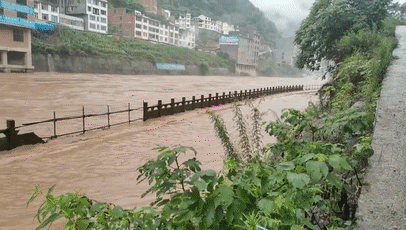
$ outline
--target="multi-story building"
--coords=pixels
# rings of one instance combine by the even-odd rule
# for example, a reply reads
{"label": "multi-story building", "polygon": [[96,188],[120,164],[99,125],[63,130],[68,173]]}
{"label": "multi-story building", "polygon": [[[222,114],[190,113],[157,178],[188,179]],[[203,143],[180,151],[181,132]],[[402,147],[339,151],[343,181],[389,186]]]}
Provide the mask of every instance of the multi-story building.
{"label": "multi-story building", "polygon": [[225,22],[223,22],[222,25],[221,33],[225,35],[228,35],[230,31],[235,31],[234,26],[235,25],[231,25]]}
{"label": "multi-story building", "polygon": [[34,3],[34,15],[36,19],[41,19],[45,21],[45,22],[49,22],[58,23],[59,21],[59,9],[58,2],[56,1],[48,1],[44,0],[40,1],[35,0]]}
{"label": "multi-story building", "polygon": [[34,0],[22,0],[12,1],[0,0],[0,70],[5,72],[16,71],[31,71],[35,68],[32,64],[31,45],[31,30],[45,31],[54,29],[52,25],[34,21]]}
{"label": "multi-story building", "polygon": [[134,37],[140,39],[146,40],[155,43],[163,43],[177,46],[181,46],[185,47],[194,48],[195,36],[192,29],[187,30],[179,28],[179,26],[169,22],[162,22],[158,20],[145,16],[141,12],[124,8],[114,8],[109,10],[109,24],[116,26],[123,35],[129,37]]}
{"label": "multi-story building", "polygon": [[84,25],[84,30],[87,31],[100,33],[107,34],[108,28],[108,16],[107,18],[108,7],[107,0],[60,0],[60,13],[76,17],[83,19]]}
{"label": "multi-story building", "polygon": [[231,32],[230,35],[224,35],[220,37],[219,42],[221,51],[229,54],[230,58],[236,61],[236,73],[242,75],[247,75],[256,76],[256,71],[258,64],[258,57],[260,42],[260,37],[254,30],[249,30],[245,32]]}
{"label": "multi-story building", "polygon": [[62,25],[69,27],[69,28],[79,30],[84,31],[84,26],[85,24],[84,19],[76,17],[63,14],[59,14],[59,24]]}
{"label": "multi-story building", "polygon": [[223,22],[216,20],[213,19],[204,15],[200,15],[197,17],[192,18],[191,23],[193,25],[200,29],[204,29],[214,31],[220,33],[222,33]]}
{"label": "multi-story building", "polygon": [[72,29],[80,30],[84,31],[84,19],[67,15],[66,15],[60,12],[59,1],[60,0],[34,0],[34,14],[35,18],[41,21],[45,22],[58,23],[58,24],[66,26]]}

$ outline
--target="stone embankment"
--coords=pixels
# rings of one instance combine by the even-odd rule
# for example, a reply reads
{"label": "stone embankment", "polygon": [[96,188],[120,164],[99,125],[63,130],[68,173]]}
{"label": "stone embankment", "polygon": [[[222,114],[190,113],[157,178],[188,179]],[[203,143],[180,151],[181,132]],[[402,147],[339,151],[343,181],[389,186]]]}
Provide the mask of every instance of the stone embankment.
{"label": "stone embankment", "polygon": [[202,69],[195,65],[185,65],[185,70],[165,70],[157,69],[157,67],[149,62],[137,60],[128,60],[124,61],[119,59],[98,57],[68,56],[52,55],[32,54],[33,64],[35,68],[34,71],[39,72],[51,72],[74,73],[114,74],[129,75],[198,75],[221,76],[227,76],[236,75],[225,68],[217,68],[209,67],[205,73],[202,73]]}
{"label": "stone embankment", "polygon": [[376,230],[393,229],[406,230],[406,134],[406,56],[406,26],[398,26],[396,31],[399,41],[399,46],[394,51],[393,55],[397,57],[389,68],[382,87],[381,96],[378,102],[376,114],[376,121],[373,144],[374,154],[370,159],[370,166],[366,174],[364,187],[359,200],[358,214],[358,223],[361,228],[367,230]]}

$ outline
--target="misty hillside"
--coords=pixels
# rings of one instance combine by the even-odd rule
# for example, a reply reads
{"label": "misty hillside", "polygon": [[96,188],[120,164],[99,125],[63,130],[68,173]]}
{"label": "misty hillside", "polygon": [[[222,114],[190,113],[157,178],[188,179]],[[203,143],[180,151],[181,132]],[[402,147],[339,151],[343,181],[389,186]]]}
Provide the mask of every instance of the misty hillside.
{"label": "misty hillside", "polygon": [[157,0],[158,6],[171,11],[172,15],[182,15],[186,13],[191,13],[193,18],[202,14],[217,20],[223,21],[236,26],[245,27],[253,26],[259,33],[263,35],[269,45],[273,46],[275,39],[280,35],[274,23],[265,17],[263,13],[248,0]]}

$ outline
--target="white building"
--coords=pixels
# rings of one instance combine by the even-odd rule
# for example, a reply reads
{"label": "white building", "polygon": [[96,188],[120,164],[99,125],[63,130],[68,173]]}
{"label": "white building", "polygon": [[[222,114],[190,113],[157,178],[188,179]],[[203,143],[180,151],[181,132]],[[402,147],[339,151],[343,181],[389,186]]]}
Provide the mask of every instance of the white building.
{"label": "white building", "polygon": [[59,14],[59,24],[69,27],[69,28],[79,30],[84,31],[84,20],[81,18],[71,16],[63,14]]}
{"label": "white building", "polygon": [[223,34],[227,34],[231,31],[234,31],[234,26],[227,23],[216,20],[211,19],[211,18],[204,15],[199,15],[201,16],[195,17],[192,20],[192,24],[197,26],[198,29],[204,29],[216,32]]}
{"label": "white building", "polygon": [[61,0],[60,5],[60,11],[64,14],[81,18],[84,22],[84,30],[94,32],[100,33],[107,34],[108,28],[108,22],[107,13],[108,7],[107,0],[75,0],[77,1],[69,0]]}
{"label": "white building", "polygon": [[222,27],[222,31],[221,33],[225,35],[228,35],[230,31],[235,31],[234,26],[235,25],[231,25],[225,22],[223,22]]}
{"label": "white building", "polygon": [[34,4],[34,16],[37,20],[38,19],[42,20],[46,22],[51,22],[58,23],[59,21],[59,7],[57,6],[53,6],[48,4],[42,3],[38,1],[35,1]]}

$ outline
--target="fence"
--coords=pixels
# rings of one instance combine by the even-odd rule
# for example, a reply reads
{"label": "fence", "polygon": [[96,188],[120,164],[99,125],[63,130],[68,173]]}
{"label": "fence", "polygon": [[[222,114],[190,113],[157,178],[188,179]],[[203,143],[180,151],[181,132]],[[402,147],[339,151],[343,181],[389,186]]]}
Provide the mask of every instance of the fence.
{"label": "fence", "polygon": [[[171,103],[166,104],[162,104],[162,100],[159,100],[157,105],[151,106],[148,107],[148,103],[144,102],[142,107],[134,109],[130,109],[130,103],[128,103],[128,109],[119,111],[111,112],[109,111],[109,107],[107,104],[107,112],[103,113],[85,114],[84,106],[82,106],[82,115],[57,118],[55,112],[53,114],[53,119],[23,124],[19,127],[15,127],[15,120],[7,120],[7,129],[0,130],[0,132],[6,135],[5,145],[8,150],[24,143],[38,143],[43,142],[41,138],[50,139],[62,136],[70,135],[98,129],[103,129],[128,122],[129,124],[134,121],[141,120],[145,121],[149,119],[155,118],[167,115],[171,115],[200,108],[204,108],[232,102],[235,100],[240,100],[256,98],[259,96],[270,95],[279,93],[288,92],[319,89],[321,85],[310,85],[306,86],[302,85],[297,85],[295,86],[285,86],[262,88],[255,90],[243,91],[241,89],[239,94],[236,90],[232,95],[231,90],[227,96],[224,91],[222,95],[217,94],[212,97],[211,93],[206,99],[202,94],[200,99],[196,99],[194,95],[191,100],[186,101],[185,97],[183,97],[181,102],[174,102],[174,99],[171,99]],[[15,129],[35,125],[43,123],[53,123],[53,135],[51,136],[38,138],[34,133],[30,133],[23,138],[23,135],[17,135],[18,131]],[[57,121],[72,120],[74,119],[82,119],[82,129],[79,131],[60,134],[57,134]],[[107,124],[99,127],[86,129],[85,118],[98,116],[107,116]],[[110,115],[120,113],[128,113],[128,121],[110,124]],[[137,110],[143,110],[143,118],[131,120],[131,112]],[[1,137],[0,140],[0,151],[3,150],[1,144]],[[26,139],[36,139],[30,141]]]}
{"label": "fence", "polygon": [[235,100],[242,101],[240,100],[256,98],[259,96],[270,95],[279,93],[296,91],[300,91],[304,90],[304,85],[297,85],[295,86],[283,86],[263,88],[258,89],[251,92],[251,90],[243,92],[241,89],[239,94],[236,90],[233,95],[230,90],[227,96],[224,91],[222,95],[219,95],[217,92],[215,98],[209,93],[209,97],[205,98],[202,94],[200,99],[196,99],[194,95],[191,100],[186,101],[186,97],[183,97],[181,102],[174,102],[173,97],[170,102],[172,103],[162,104],[162,100],[158,100],[158,104],[153,106],[148,107],[148,103],[144,101],[143,108],[144,109],[143,116],[143,121],[150,119],[159,117],[167,115],[172,115],[183,112],[193,110],[196,108],[204,108],[232,102]]}

